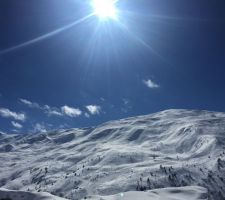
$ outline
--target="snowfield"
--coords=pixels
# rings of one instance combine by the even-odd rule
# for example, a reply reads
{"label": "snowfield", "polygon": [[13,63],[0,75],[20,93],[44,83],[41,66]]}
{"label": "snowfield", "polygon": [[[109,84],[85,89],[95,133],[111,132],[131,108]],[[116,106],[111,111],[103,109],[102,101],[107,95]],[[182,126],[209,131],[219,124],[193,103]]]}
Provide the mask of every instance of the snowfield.
{"label": "snowfield", "polygon": [[191,187],[185,187],[169,188],[152,190],[147,192],[133,192],[135,191],[130,192],[120,193],[118,194],[105,197],[101,197],[99,196],[87,198],[87,199],[92,200],[206,200],[207,198],[207,191],[205,188],[199,187],[189,186]]}
{"label": "snowfield", "polygon": [[[159,113],[108,122],[96,127],[55,131],[37,134],[16,135],[0,133],[0,189],[0,198],[6,198],[5,194],[25,194],[23,199],[27,199],[26,195],[33,195],[40,199],[56,199],[60,197],[77,200],[83,199],[104,200],[122,199],[127,200],[162,200],[202,200],[206,199],[213,200],[225,199],[225,114],[216,112],[187,110],[167,110]],[[20,197],[10,197],[14,200]]]}
{"label": "snowfield", "polygon": [[66,200],[63,198],[58,197],[48,194],[50,193],[37,193],[39,192],[34,193],[30,192],[18,191],[12,190],[0,189],[0,198],[2,199],[6,199],[6,200],[10,199],[14,200]]}
{"label": "snowfield", "polygon": [[[138,199],[145,200],[198,200],[206,200],[207,198],[207,191],[205,188],[192,186],[188,187],[189,186],[185,187],[169,188],[163,189],[159,189],[153,190],[146,192],[135,192],[135,191],[116,194],[117,195],[105,196],[98,196],[86,197],[86,199],[91,200],[140,200]],[[0,194],[1,198],[5,199],[9,198],[19,200],[66,200],[65,198],[61,198],[51,195],[47,193],[35,193],[19,191],[8,190],[4,189],[0,189]]]}

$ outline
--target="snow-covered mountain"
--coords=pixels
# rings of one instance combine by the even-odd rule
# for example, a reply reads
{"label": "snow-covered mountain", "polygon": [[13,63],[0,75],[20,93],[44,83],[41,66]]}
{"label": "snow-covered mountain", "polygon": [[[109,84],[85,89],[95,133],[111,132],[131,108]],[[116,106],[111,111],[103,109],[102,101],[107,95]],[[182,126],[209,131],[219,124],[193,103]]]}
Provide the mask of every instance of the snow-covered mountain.
{"label": "snow-covered mountain", "polygon": [[[48,199],[43,192],[47,192],[53,195],[69,199],[79,199],[86,198],[95,200],[99,199],[112,200],[116,199],[133,200],[139,199],[146,200],[168,200],[211,199],[216,200],[225,199],[225,113],[189,110],[167,110],[159,113],[108,122],[96,127],[55,131],[47,133],[20,135],[13,135],[0,133],[0,187],[6,189],[0,189],[0,199],[12,194],[20,195],[15,190],[23,191],[24,199],[29,195],[39,194],[42,199]],[[147,192],[138,192],[143,190],[152,190]],[[166,189],[153,190],[160,188]]]}

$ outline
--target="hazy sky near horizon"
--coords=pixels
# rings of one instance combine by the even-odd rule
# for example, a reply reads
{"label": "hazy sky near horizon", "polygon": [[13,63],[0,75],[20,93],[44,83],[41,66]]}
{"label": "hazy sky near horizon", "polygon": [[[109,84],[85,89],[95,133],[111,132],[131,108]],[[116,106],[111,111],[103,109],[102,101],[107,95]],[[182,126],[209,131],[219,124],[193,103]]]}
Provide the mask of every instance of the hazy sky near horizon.
{"label": "hazy sky near horizon", "polygon": [[0,0],[0,131],[9,132],[42,132],[52,129],[91,126],[107,121],[131,116],[147,114],[171,108],[201,109],[225,112],[225,0],[219,0],[119,0],[116,5],[117,13],[117,19],[102,20],[95,16],[89,16],[93,11],[90,0]]}

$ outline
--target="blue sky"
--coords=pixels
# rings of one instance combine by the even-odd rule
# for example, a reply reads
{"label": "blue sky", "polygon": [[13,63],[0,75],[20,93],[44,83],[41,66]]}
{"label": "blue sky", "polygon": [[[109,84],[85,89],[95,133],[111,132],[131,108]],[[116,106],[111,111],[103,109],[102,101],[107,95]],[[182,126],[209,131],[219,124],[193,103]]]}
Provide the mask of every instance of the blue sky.
{"label": "blue sky", "polygon": [[219,111],[225,112],[225,4],[224,0],[213,1],[209,0],[151,0],[121,0],[117,2],[118,19],[100,20],[96,15],[80,20],[92,13],[91,0],[0,0],[0,130],[7,133],[18,132],[23,133],[45,131],[52,129],[91,126],[107,121],[131,116],[147,114],[171,108],[200,109]]}

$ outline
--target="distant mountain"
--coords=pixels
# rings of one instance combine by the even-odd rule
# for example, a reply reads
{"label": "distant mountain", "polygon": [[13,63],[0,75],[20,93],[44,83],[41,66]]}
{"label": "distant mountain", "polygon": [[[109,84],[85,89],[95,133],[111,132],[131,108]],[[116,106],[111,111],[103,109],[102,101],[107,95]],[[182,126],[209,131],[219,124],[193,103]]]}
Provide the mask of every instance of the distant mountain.
{"label": "distant mountain", "polygon": [[[31,192],[47,192],[53,195],[70,199],[83,199],[81,198],[112,200],[116,199],[133,200],[137,199],[146,200],[186,200],[209,199],[216,200],[225,199],[225,113],[190,110],[167,110],[158,113],[113,121],[108,122],[96,127],[55,131],[46,133],[21,135],[11,135],[0,133],[0,187],[12,190],[29,191],[25,194],[35,194]],[[8,190],[0,189],[0,199],[6,197],[2,194],[11,194]],[[154,190],[150,192],[131,192],[144,190]],[[152,189],[167,188],[158,190]],[[180,187],[175,189],[170,187]]]}

